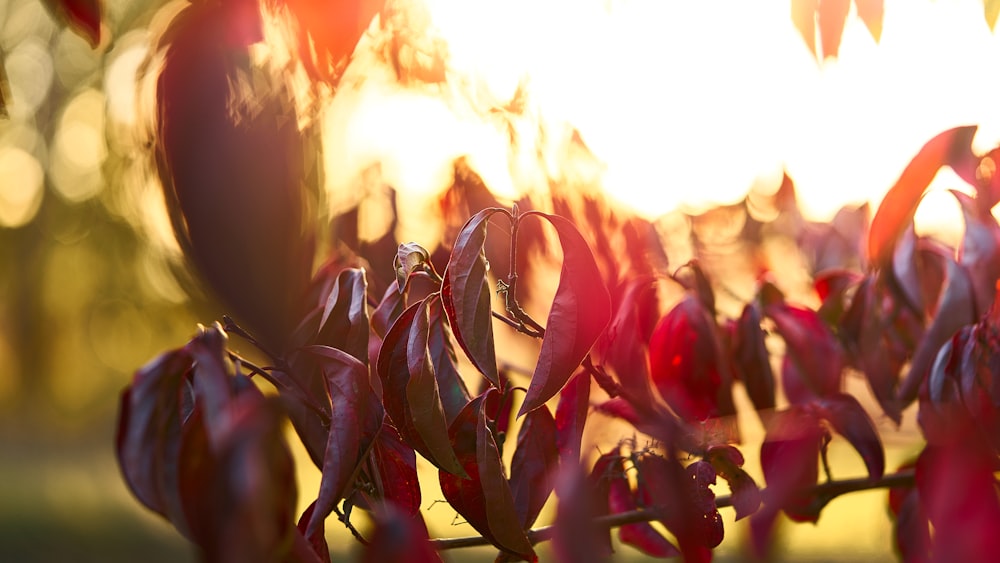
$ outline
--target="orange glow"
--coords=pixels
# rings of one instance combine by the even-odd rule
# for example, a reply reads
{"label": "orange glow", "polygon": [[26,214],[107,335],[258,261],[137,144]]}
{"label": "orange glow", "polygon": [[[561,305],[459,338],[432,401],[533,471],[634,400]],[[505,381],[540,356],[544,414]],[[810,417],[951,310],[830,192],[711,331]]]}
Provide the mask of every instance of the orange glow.
{"label": "orange glow", "polygon": [[[1000,75],[987,71],[1000,56],[1000,39],[987,28],[979,1],[886,0],[882,41],[877,45],[851,9],[838,58],[817,63],[790,21],[788,2],[663,2],[655,0],[517,0],[491,5],[455,0],[425,0],[430,27],[447,45],[447,85],[398,83],[389,65],[372,55],[376,26],[362,42],[342,85],[325,113],[327,186],[336,205],[358,197],[359,177],[376,162],[382,162],[383,180],[405,192],[437,194],[450,183],[450,161],[464,154],[494,190],[505,196],[544,191],[580,165],[564,155],[574,129],[602,165],[600,183],[613,198],[648,218],[680,207],[691,211],[740,200],[751,187],[776,189],[784,168],[795,179],[806,216],[827,221],[842,204],[879,200],[920,146],[940,131],[961,124],[980,124],[974,147],[981,152],[1000,142],[1000,115],[990,94],[1000,89]],[[506,124],[493,109],[509,102],[521,84],[526,85],[526,110]],[[958,215],[942,214],[922,208],[919,221],[930,228],[956,221]],[[932,188],[963,187],[943,173]],[[518,148],[510,149],[510,128],[517,132]]]}

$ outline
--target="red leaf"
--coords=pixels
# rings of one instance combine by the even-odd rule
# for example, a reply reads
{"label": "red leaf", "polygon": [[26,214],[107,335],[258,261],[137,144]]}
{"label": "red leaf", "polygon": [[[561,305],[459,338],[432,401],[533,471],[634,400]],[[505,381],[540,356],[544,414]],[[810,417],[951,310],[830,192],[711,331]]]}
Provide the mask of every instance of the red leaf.
{"label": "red leaf", "polygon": [[488,265],[484,252],[487,225],[491,216],[503,210],[496,208],[489,208],[481,211],[468,220],[456,239],[442,285],[442,300],[458,342],[476,368],[496,387],[500,385],[496,362],[492,324],[491,293],[487,276]]}
{"label": "red leaf", "polygon": [[368,343],[370,327],[367,305],[367,280],[363,269],[348,268],[340,272],[324,306],[315,343],[339,349],[353,356],[367,366],[368,362]]}
{"label": "red leaf", "polygon": [[339,501],[349,494],[357,468],[366,458],[382,425],[384,411],[369,383],[367,367],[358,359],[338,349],[320,346],[309,346],[306,351],[323,359],[321,364],[331,402],[331,420],[318,497],[310,520],[306,529],[306,536],[310,537],[322,528],[323,522]]}
{"label": "red leaf", "polygon": [[421,495],[417,473],[415,452],[411,447],[402,442],[398,432],[389,422],[385,421],[375,443],[373,454],[378,473],[378,482],[382,485],[381,496],[399,509],[412,516],[417,515],[420,509]]}
{"label": "red leaf", "polygon": [[611,313],[611,301],[592,253],[583,237],[571,222],[562,217],[536,212],[528,212],[546,219],[557,231],[563,252],[563,260],[558,287],[549,313],[539,356],[525,399],[520,408],[518,416],[540,407],[562,389],[579,366],[608,324]]}
{"label": "red leaf", "polygon": [[815,311],[782,303],[776,303],[766,307],[763,312],[774,321],[776,330],[786,342],[786,356],[790,357],[808,390],[819,397],[839,392],[840,388],[841,374],[844,364],[843,354],[835,338]]}
{"label": "red leaf", "polygon": [[122,394],[117,427],[116,452],[118,463],[128,487],[142,504],[175,523],[180,522],[179,529],[183,529],[184,518],[177,489],[177,472],[182,423],[186,416],[182,408],[185,378],[192,368],[192,359],[186,350],[182,349],[163,354],[136,372],[131,385]]}
{"label": "red leaf", "polygon": [[394,280],[387,289],[382,299],[374,310],[371,316],[371,326],[374,333],[380,337],[384,337],[397,318],[402,314],[405,308],[405,301],[404,296],[395,280]]}
{"label": "red leaf", "polygon": [[898,237],[910,223],[924,192],[941,167],[947,165],[957,168],[965,167],[968,160],[974,158],[971,151],[971,142],[977,130],[977,126],[962,126],[940,133],[925,144],[907,166],[883,199],[872,221],[869,233],[868,256],[870,262],[877,267],[887,267],[892,259]]}
{"label": "red leaf", "polygon": [[899,388],[898,397],[901,405],[906,406],[915,399],[920,385],[929,372],[940,349],[960,328],[975,321],[976,314],[971,280],[965,268],[948,258],[946,263],[947,273],[937,312],[915,350],[909,371]]}
{"label": "red leaf", "polygon": [[518,433],[517,444],[511,463],[510,484],[518,519],[524,529],[528,529],[535,521],[552,491],[559,462],[559,455],[556,445],[557,428],[554,420],[547,407],[543,406],[527,414]]}
{"label": "red leaf", "polygon": [[921,503],[919,494],[915,489],[909,488],[903,498],[895,515],[894,530],[895,545],[903,561],[912,562],[920,562],[931,561],[932,545],[929,522],[925,511]]}
{"label": "red leaf", "polygon": [[732,504],[735,510],[737,521],[756,512],[761,505],[761,496],[758,486],[750,475],[743,469],[744,459],[741,453],[733,446],[726,445],[722,446],[712,446],[708,449],[706,460],[711,463],[716,472],[729,483],[732,494]]}
{"label": "red leaf", "polygon": [[883,0],[855,0],[858,17],[863,21],[876,43],[880,41],[884,11]]}
{"label": "red leaf", "polygon": [[442,299],[434,299],[428,304],[429,314],[428,350],[433,368],[443,408],[449,425],[470,400],[469,392],[461,375],[458,371],[456,354],[451,339],[452,335],[442,303]]}
{"label": "red leaf", "polygon": [[615,310],[611,321],[593,349],[602,365],[611,369],[629,396],[637,400],[642,400],[651,397],[649,370],[647,355],[647,344],[655,323],[658,319],[659,303],[653,277],[642,277],[624,282],[619,288],[622,297],[614,299]]}
{"label": "red leaf", "polygon": [[689,293],[658,323],[650,340],[649,352],[650,368],[652,380],[659,393],[680,417],[689,421],[702,421],[725,414],[731,414],[732,410],[723,407],[727,403],[731,405],[730,391],[721,358],[721,348],[717,338],[714,320],[710,318],[699,300]]}
{"label": "red leaf", "polygon": [[537,559],[524,531],[519,524],[509,483],[503,473],[498,450],[487,424],[486,411],[491,410],[489,403],[498,399],[496,390],[491,389],[469,403],[452,424],[449,433],[454,450],[468,477],[463,478],[449,472],[439,471],[439,478],[442,492],[449,503],[471,525],[494,545],[504,551],[533,561]]}
{"label": "red leaf", "polygon": [[761,465],[768,488],[765,500],[770,509],[782,509],[795,521],[816,521],[818,515],[808,511],[810,499],[801,495],[801,491],[815,485],[818,478],[818,460],[821,442],[824,432],[817,419],[800,407],[794,406],[787,410],[776,412],[771,421],[761,448]]}
{"label": "red leaf", "polygon": [[100,0],[47,0],[55,15],[69,26],[71,30],[88,42],[92,48],[97,48],[101,39],[101,24],[102,8]]}
{"label": "red leaf", "polygon": [[830,422],[834,429],[840,434],[846,438],[861,456],[866,466],[871,480],[877,480],[883,476],[885,465],[885,456],[882,444],[873,422],[858,401],[852,395],[844,394],[838,394],[825,397],[817,401],[820,411],[820,416]]}
{"label": "red leaf", "polygon": [[819,0],[818,17],[822,47],[822,58],[837,57],[840,43],[850,6],[850,0]]}
{"label": "red leaf", "polygon": [[433,548],[428,540],[426,529],[411,515],[389,504],[382,507],[376,515],[374,531],[368,542],[361,559],[362,563],[434,563],[443,561],[438,552]]}
{"label": "red leaf", "polygon": [[312,214],[306,213],[304,140],[297,124],[290,93],[282,85],[266,80],[254,85],[252,103],[234,103],[234,76],[244,71],[237,61],[249,61],[249,44],[257,40],[260,33],[259,3],[241,0],[225,2],[197,2],[188,4],[172,22],[164,37],[167,44],[157,86],[156,159],[175,233],[187,257],[195,264],[211,290],[272,354],[280,354],[299,319],[299,305],[308,285],[314,254]]}
{"label": "red leaf", "polygon": [[[794,25],[799,32],[813,56],[816,56],[816,13],[819,8],[820,0],[792,0],[791,5],[791,18]],[[786,173],[785,178],[788,178]]]}
{"label": "red leaf", "polygon": [[428,345],[430,330],[430,310],[439,299],[438,294],[433,294],[420,302],[406,340],[406,358],[409,375],[405,390],[409,415],[412,426],[420,436],[430,455],[428,459],[440,468],[463,476],[462,468],[452,448],[448,435],[448,422],[441,399]]}
{"label": "red leaf", "polygon": [[685,561],[711,561],[711,548],[718,545],[724,536],[721,518],[715,506],[714,495],[707,486],[715,481],[715,474],[710,465],[703,462],[696,462],[688,471],[675,459],[668,459],[653,455],[647,455],[638,460],[637,467],[641,488],[638,493],[642,499],[646,494],[651,502],[663,515],[660,520],[676,537]]}
{"label": "red leaf", "polygon": [[759,309],[754,304],[747,304],[740,317],[733,326],[732,337],[732,366],[737,379],[742,381],[755,408],[759,411],[773,409],[775,405],[775,383],[769,355],[765,345],[764,332],[760,325],[761,321]]}
{"label": "red leaf", "polygon": [[[649,556],[661,558],[675,557],[681,555],[679,550],[648,522],[639,522],[626,524],[619,527],[618,534],[622,543],[632,546]],[[636,510],[636,503],[626,477],[620,459],[612,472],[609,487],[608,502],[611,513],[616,514]]]}
{"label": "red leaf", "polygon": [[581,371],[575,375],[560,393],[555,415],[556,437],[556,445],[560,458],[566,463],[578,463],[580,458],[581,443],[589,407],[591,380],[589,373]]}

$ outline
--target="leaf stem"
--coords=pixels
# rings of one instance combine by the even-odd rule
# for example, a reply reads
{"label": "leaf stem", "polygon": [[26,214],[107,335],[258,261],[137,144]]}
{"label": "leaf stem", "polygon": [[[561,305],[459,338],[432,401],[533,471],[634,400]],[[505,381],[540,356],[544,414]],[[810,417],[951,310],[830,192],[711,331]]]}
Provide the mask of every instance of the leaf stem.
{"label": "leaf stem", "polygon": [[[834,498],[844,494],[882,488],[911,487],[915,484],[914,473],[912,469],[884,476],[879,479],[857,478],[826,482],[812,487],[802,494],[814,495],[828,502]],[[603,527],[613,528],[633,523],[656,521],[662,516],[662,511],[657,507],[650,507],[597,517],[593,522]],[[470,536],[469,537],[430,539],[432,547],[440,551],[469,547],[491,545],[488,540],[480,536]],[[554,526],[550,525],[529,530],[526,534],[533,545],[553,538]],[[733,505],[732,495],[716,497],[716,507],[729,507]]]}

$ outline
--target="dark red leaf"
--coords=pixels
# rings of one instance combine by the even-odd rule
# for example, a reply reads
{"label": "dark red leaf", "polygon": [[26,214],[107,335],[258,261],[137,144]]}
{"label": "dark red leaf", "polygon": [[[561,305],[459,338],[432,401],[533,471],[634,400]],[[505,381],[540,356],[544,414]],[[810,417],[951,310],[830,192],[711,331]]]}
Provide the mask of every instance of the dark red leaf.
{"label": "dark red leaf", "polygon": [[330,561],[329,547],[326,541],[325,534],[325,525],[320,525],[311,535],[307,535],[307,529],[310,521],[312,520],[316,505],[316,501],[313,501],[301,515],[296,526],[301,537],[307,544],[309,550],[313,552],[314,556],[319,558],[320,561]]}
{"label": "dark red leaf", "polygon": [[100,0],[46,0],[56,16],[69,26],[71,30],[88,42],[92,48],[97,48],[101,40],[101,24],[102,8]]}
{"label": "dark red leaf", "polygon": [[[618,532],[621,542],[634,547],[649,556],[661,558],[675,557],[681,555],[680,551],[656,529],[648,522],[637,522],[620,526]],[[635,510],[637,506],[620,460],[613,471],[610,479],[608,495],[608,502],[611,514],[616,514]]]}
{"label": "dark red leaf", "polygon": [[321,358],[322,371],[325,377],[332,406],[329,435],[325,454],[319,493],[311,519],[307,525],[306,534],[308,538],[322,528],[323,522],[339,501],[348,495],[358,467],[366,458],[382,425],[384,410],[369,383],[367,366],[355,357],[338,349],[321,346],[309,346],[306,351]]}
{"label": "dark red leaf", "polygon": [[975,321],[975,308],[972,282],[965,268],[949,258],[946,263],[947,273],[938,308],[938,312],[934,317],[914,352],[909,371],[903,380],[898,392],[899,402],[904,406],[909,404],[915,399],[920,386],[929,372],[940,349],[960,328]]}
{"label": "dark red leaf", "polygon": [[903,561],[919,563],[931,561],[931,552],[932,546],[929,521],[921,503],[919,493],[913,488],[907,490],[901,501],[894,520],[894,530],[895,546]]}
{"label": "dark red leaf", "polygon": [[527,414],[518,433],[517,444],[511,463],[510,485],[519,522],[527,530],[535,521],[553,489],[559,462],[559,453],[556,446],[557,434],[556,423],[547,407],[543,406]]}
{"label": "dark red leaf", "polygon": [[759,488],[751,476],[743,469],[744,459],[741,453],[734,446],[725,445],[721,446],[712,446],[708,449],[706,460],[711,463],[716,472],[729,483],[732,495],[732,504],[736,513],[736,521],[754,513],[759,509],[761,502],[761,496]]}
{"label": "dark red leaf", "polygon": [[371,327],[375,334],[380,337],[384,337],[397,318],[402,314],[405,308],[405,299],[395,280],[394,280],[387,289],[382,299],[374,310],[371,316]]}
{"label": "dark red leaf", "polygon": [[381,484],[381,496],[399,509],[412,516],[419,514],[421,498],[416,466],[416,456],[414,450],[402,441],[397,430],[386,421],[376,440],[373,455],[378,473],[377,482]]}
{"label": "dark red leaf", "polygon": [[820,31],[822,50],[822,58],[837,57],[840,43],[850,6],[850,0],[819,0],[818,13],[818,22]]}
{"label": "dark red leaf", "polygon": [[173,522],[182,522],[178,529],[183,529],[184,518],[177,489],[177,472],[182,423],[185,417],[181,403],[185,377],[192,368],[192,359],[186,350],[182,349],[163,354],[136,372],[131,386],[126,389],[121,397],[116,442],[116,453],[119,465],[126,483],[132,492],[142,504]]}
{"label": "dark red leaf", "polygon": [[363,269],[348,268],[340,272],[324,306],[315,343],[321,345],[340,349],[361,361],[364,365],[368,366],[368,345],[370,326],[367,305],[367,280]]}
{"label": "dark red leaf", "polygon": [[581,371],[575,375],[560,393],[555,415],[556,435],[556,446],[560,457],[564,463],[578,463],[580,458],[581,442],[589,408],[591,382],[589,373]]}
{"label": "dark red leaf", "polygon": [[268,79],[253,85],[253,103],[234,103],[234,98],[248,93],[234,92],[234,76],[245,71],[239,61],[249,61],[249,45],[261,38],[260,5],[250,0],[188,3],[172,21],[164,37],[164,60],[157,84],[156,160],[174,230],[187,258],[193,262],[211,290],[272,354],[280,354],[299,320],[299,306],[308,284],[314,256],[312,214],[306,213],[304,138],[299,129],[291,94],[283,85]]}
{"label": "dark red leaf", "polygon": [[753,304],[747,304],[740,317],[734,325],[731,340],[731,354],[733,370],[736,378],[742,381],[755,408],[759,411],[773,409],[775,405],[775,383],[769,355],[765,343],[765,335],[760,325],[761,321],[759,309]]}
{"label": "dark red leaf", "polygon": [[639,498],[647,499],[662,515],[660,520],[676,537],[685,561],[711,561],[711,549],[723,539],[723,528],[721,518],[715,506],[714,495],[707,486],[715,481],[715,473],[709,464],[693,465],[692,470],[687,470],[675,459],[668,459],[653,455],[640,457],[637,464],[639,488]]}
{"label": "dark red leaf", "polygon": [[716,313],[714,292],[708,277],[697,260],[693,259],[680,268],[672,278],[690,292],[697,296],[703,306],[710,316],[714,318]]}
{"label": "dark red leaf", "polygon": [[725,414],[732,414],[729,382],[726,376],[714,320],[710,318],[699,300],[689,293],[658,323],[650,340],[649,354],[650,370],[653,383],[663,398],[679,416],[688,421],[702,421]]}
{"label": "dark red leaf", "polygon": [[761,465],[768,489],[765,501],[770,509],[782,509],[795,521],[816,521],[818,515],[809,510],[810,499],[801,495],[802,491],[816,484],[818,477],[818,461],[821,443],[824,433],[817,418],[800,407],[794,406],[786,410],[775,412],[761,447]]}
{"label": "dark red leaf", "polygon": [[436,379],[442,405],[449,425],[470,400],[470,394],[460,373],[457,366],[457,359],[451,338],[452,334],[443,308],[441,299],[434,299],[428,304],[429,316],[428,350]]}
{"label": "dark red leaf", "polygon": [[428,342],[430,335],[430,310],[440,298],[436,293],[420,302],[406,340],[406,358],[409,376],[405,391],[411,425],[420,436],[430,455],[429,460],[442,469],[462,476],[462,468],[452,448],[448,435],[448,422],[441,400],[433,364],[431,360]]}
{"label": "dark red leaf", "polygon": [[834,336],[815,311],[782,303],[778,303],[767,306],[763,313],[774,321],[776,330],[786,342],[786,357],[790,357],[806,388],[815,395],[822,396],[839,392],[841,381],[841,373],[844,366],[844,360],[842,351]]}
{"label": "dark red leaf", "polygon": [[610,323],[595,345],[594,350],[600,364],[608,368],[614,373],[629,396],[639,400],[651,398],[649,370],[647,355],[647,344],[655,323],[658,319],[659,303],[653,277],[642,277],[624,282],[618,289],[621,296],[614,299],[615,310]]}
{"label": "dark red leaf", "polygon": [[940,133],[925,144],[907,166],[883,199],[872,221],[869,233],[868,256],[870,263],[877,267],[887,267],[891,261],[899,236],[910,223],[924,192],[941,167],[947,165],[957,168],[965,166],[968,160],[972,159],[971,142],[977,130],[977,126],[962,126]]}
{"label": "dark red leaf", "polygon": [[583,237],[570,221],[562,217],[536,212],[529,212],[547,220],[556,229],[563,252],[563,260],[558,287],[549,313],[539,356],[525,399],[520,408],[518,416],[540,407],[562,389],[579,366],[608,324],[611,313],[611,301],[592,253]]}
{"label": "dark red leaf", "polygon": [[489,208],[481,211],[469,219],[459,234],[454,245],[442,288],[442,300],[458,342],[473,364],[494,386],[499,388],[499,376],[497,371],[492,324],[491,293],[487,276],[488,264],[483,250],[486,239],[486,230],[490,217],[503,210],[496,208]]}
{"label": "dark red leaf", "polygon": [[880,41],[884,11],[883,0],[855,0],[858,17],[863,21],[876,43]]}
{"label": "dark red leaf", "polygon": [[487,424],[486,412],[491,409],[489,403],[499,399],[495,390],[491,389],[469,403],[452,424],[449,430],[452,445],[457,456],[468,477],[464,478],[445,471],[438,472],[442,492],[449,503],[471,525],[494,545],[503,551],[531,560],[537,559],[524,531],[519,524],[509,483],[504,475],[497,447]]}
{"label": "dark red leaf", "polygon": [[885,465],[885,456],[883,447],[877,431],[871,419],[857,400],[852,395],[844,394],[837,394],[821,398],[817,402],[820,416],[829,422],[835,431],[845,437],[862,457],[868,471],[870,479],[877,480],[883,476]]}
{"label": "dark red leaf", "polygon": [[366,563],[434,563],[442,561],[440,555],[429,543],[426,529],[411,515],[387,503],[377,512],[374,531],[365,549],[361,562]]}
{"label": "dark red leaf", "polygon": [[928,445],[918,458],[915,474],[921,504],[934,528],[934,557],[944,561],[989,561],[1000,551],[1000,537],[995,532],[1000,526],[1000,501],[994,476],[995,454],[976,441],[960,435],[956,441],[940,446]]}

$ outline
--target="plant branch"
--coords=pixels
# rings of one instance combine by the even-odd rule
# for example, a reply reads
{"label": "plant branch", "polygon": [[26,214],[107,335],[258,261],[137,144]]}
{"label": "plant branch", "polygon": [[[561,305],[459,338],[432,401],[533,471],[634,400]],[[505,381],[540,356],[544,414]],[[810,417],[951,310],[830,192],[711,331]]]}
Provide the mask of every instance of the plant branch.
{"label": "plant branch", "polygon": [[[913,486],[915,482],[913,470],[905,470],[876,479],[858,478],[826,482],[812,487],[803,493],[823,500],[825,504],[836,497],[849,493],[876,489]],[[653,507],[634,510],[601,516],[595,519],[595,523],[603,527],[614,528],[628,524],[658,520],[663,512]],[[479,536],[469,536],[467,537],[433,539],[430,544],[439,551],[491,544],[486,538]],[[526,534],[533,545],[553,538],[554,527],[550,525],[530,530]],[[716,497],[716,507],[730,507],[734,503],[731,495]],[[763,494],[766,499],[766,489]]]}

